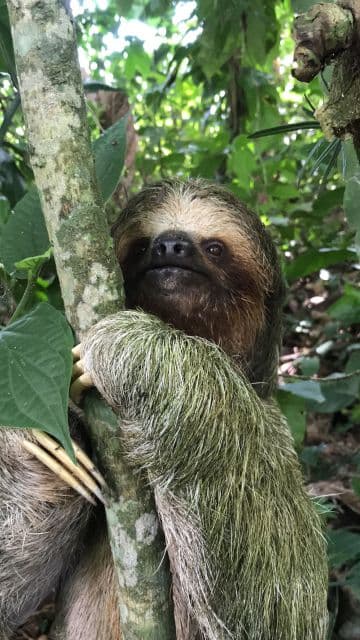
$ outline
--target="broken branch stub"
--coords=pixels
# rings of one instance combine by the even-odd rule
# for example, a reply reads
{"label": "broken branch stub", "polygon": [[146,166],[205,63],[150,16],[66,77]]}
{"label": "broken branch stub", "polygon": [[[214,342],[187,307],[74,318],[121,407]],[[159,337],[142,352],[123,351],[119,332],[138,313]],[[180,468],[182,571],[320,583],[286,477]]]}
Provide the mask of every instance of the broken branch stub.
{"label": "broken branch stub", "polygon": [[345,0],[334,4],[319,3],[314,5],[307,13],[299,15],[295,20],[294,27],[294,35],[295,43],[293,76],[303,82],[309,82],[328,65],[334,63],[333,71],[328,96],[323,105],[315,112],[315,116],[319,122],[325,136],[330,140],[335,137],[344,138],[353,135],[355,147],[359,149],[360,132],[360,0]]}

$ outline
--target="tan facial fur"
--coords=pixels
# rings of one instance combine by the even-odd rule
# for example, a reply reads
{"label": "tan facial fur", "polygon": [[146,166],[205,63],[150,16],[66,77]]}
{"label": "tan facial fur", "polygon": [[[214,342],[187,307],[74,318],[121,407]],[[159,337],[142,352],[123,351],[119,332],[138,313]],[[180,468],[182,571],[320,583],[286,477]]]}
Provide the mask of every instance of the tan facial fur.
{"label": "tan facial fur", "polygon": [[[270,237],[256,214],[223,187],[200,180],[183,181],[169,180],[148,186],[130,200],[113,229],[116,255],[122,268],[136,241],[147,239],[151,241],[167,232],[185,233],[199,250],[204,267],[208,272],[213,283],[218,285],[217,291],[195,286],[179,292],[177,298],[166,302],[157,299],[156,289],[152,294],[150,305],[139,303],[139,307],[158,316],[168,323],[190,335],[196,335],[212,340],[247,367],[249,377],[254,371],[254,380],[261,378],[261,385],[275,375],[278,350],[275,346],[280,337],[281,321],[281,307],[284,291],[276,253]],[[212,260],[201,247],[205,241],[221,241],[227,249],[228,261],[220,263]],[[268,360],[259,357],[259,348],[268,353]]]}

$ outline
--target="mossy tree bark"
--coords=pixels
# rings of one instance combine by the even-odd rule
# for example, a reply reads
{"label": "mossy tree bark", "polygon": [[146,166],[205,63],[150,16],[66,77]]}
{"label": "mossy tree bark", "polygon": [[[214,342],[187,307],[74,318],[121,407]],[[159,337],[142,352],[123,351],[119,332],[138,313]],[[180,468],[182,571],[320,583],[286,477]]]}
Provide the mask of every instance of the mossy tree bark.
{"label": "mossy tree bark", "polygon": [[319,122],[326,137],[330,139],[335,137],[344,138],[351,135],[359,158],[360,153],[360,0],[340,0],[336,3],[321,3],[313,5],[307,13],[299,15],[295,20],[294,29],[295,46],[293,76],[302,82],[309,82],[328,64],[335,62],[331,80],[329,94],[324,104],[316,111],[315,115]]}
{"label": "mossy tree bark", "polygon": [[[93,323],[105,316],[120,309],[123,303],[123,295],[121,275],[116,263],[96,183],[93,157],[91,151],[81,77],[77,55],[74,25],[67,0],[8,0],[21,97],[28,138],[31,161],[54,254],[67,316],[80,340]],[[152,494],[123,462],[118,440],[114,438],[112,412],[97,398],[92,398],[87,409],[92,439],[101,466],[111,489],[107,514],[113,555],[118,575],[122,632],[124,639],[173,639],[175,634],[170,600],[169,575],[167,564],[163,562],[164,550]]]}

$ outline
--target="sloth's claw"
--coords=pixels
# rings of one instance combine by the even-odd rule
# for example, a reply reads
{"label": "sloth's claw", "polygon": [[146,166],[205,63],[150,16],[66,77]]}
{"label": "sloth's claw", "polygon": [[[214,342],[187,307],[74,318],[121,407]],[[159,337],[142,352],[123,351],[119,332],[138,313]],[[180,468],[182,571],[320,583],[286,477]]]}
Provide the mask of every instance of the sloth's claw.
{"label": "sloth's claw", "polygon": [[76,405],[80,403],[83,392],[90,388],[94,386],[92,379],[89,373],[84,370],[83,362],[80,358],[81,344],[77,344],[72,350],[73,358],[74,362],[72,372],[72,377],[73,381],[70,388],[70,396]]}
{"label": "sloth's claw", "polygon": [[[94,386],[93,381],[89,373],[85,372],[75,378],[73,382],[70,387],[70,397],[76,405],[80,403],[83,392],[90,388]],[[76,367],[78,363],[73,366]]]}
{"label": "sloth's claw", "polygon": [[96,504],[93,495],[104,504],[107,504],[100,487],[106,487],[105,481],[92,462],[76,443],[72,442],[76,458],[79,464],[74,464],[65,451],[58,442],[46,434],[37,430],[31,431],[39,444],[24,440],[23,447],[44,464],[66,483],[92,504]]}
{"label": "sloth's claw", "polygon": [[73,360],[75,361],[80,359],[81,345],[81,343],[78,344],[72,348],[72,350]]}

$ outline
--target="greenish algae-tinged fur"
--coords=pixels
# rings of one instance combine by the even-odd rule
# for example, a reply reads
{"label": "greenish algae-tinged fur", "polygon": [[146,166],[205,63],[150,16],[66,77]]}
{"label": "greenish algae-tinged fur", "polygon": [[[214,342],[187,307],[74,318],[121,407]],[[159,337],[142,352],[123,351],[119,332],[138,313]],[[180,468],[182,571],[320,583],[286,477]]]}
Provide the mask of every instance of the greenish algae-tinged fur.
{"label": "greenish algae-tinged fur", "polygon": [[[90,372],[97,387],[118,414],[120,430],[129,461],[148,472],[167,541],[173,573],[178,573],[186,607],[197,622],[204,638],[212,640],[231,638],[238,640],[325,640],[327,625],[327,566],[325,544],[318,515],[304,487],[299,465],[287,424],[272,400],[260,400],[239,368],[214,344],[203,339],[189,336],[140,311],[124,311],[102,321],[91,330],[83,346],[84,367]],[[175,558],[171,553],[172,528],[176,518],[183,519],[186,535],[183,541],[181,527],[177,530]]]}

